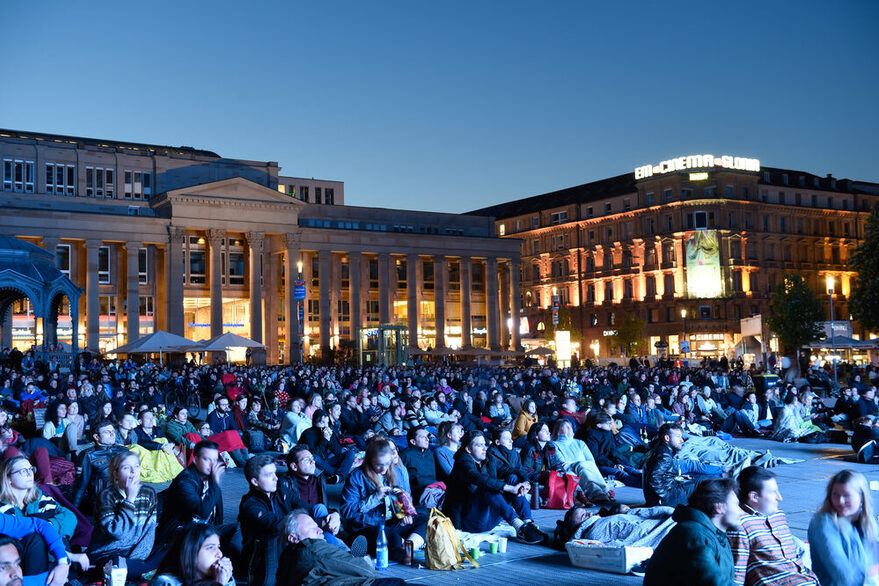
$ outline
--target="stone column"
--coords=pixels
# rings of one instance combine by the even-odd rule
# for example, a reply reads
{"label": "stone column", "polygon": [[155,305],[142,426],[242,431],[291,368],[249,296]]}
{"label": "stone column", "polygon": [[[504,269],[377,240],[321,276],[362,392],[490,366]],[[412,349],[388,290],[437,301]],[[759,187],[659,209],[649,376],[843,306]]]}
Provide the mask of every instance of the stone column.
{"label": "stone column", "polygon": [[169,244],[166,253],[166,268],[164,277],[165,282],[168,322],[168,331],[173,334],[183,336],[185,332],[183,299],[184,295],[184,285],[185,261],[183,251],[183,245],[186,233],[185,228],[174,226],[169,226]]}
{"label": "stone column", "polygon": [[488,345],[491,350],[500,350],[499,339],[499,295],[498,272],[498,259],[495,257],[488,257],[485,262],[486,266],[486,307],[487,315]]}
{"label": "stone column", "polygon": [[332,252],[321,249],[318,253],[319,269],[320,341],[321,350],[323,359],[326,359],[330,350],[331,326],[332,326],[330,285],[332,280],[331,267]]}
{"label": "stone column", "polygon": [[418,347],[418,319],[419,309],[417,269],[420,259],[418,254],[407,254],[407,293],[408,307],[407,318],[409,334],[409,346],[413,348]]}
{"label": "stone column", "polygon": [[11,348],[13,340],[12,331],[12,307],[11,302],[6,308],[2,316],[0,316],[0,345],[7,348]]}
{"label": "stone column", "polygon": [[265,293],[263,298],[265,309],[264,313],[265,319],[263,342],[266,346],[266,356],[267,364],[279,364],[278,317],[279,310],[278,299],[279,255],[270,243],[266,248],[267,254],[264,254],[264,285]]}
{"label": "stone column", "polygon": [[298,309],[299,301],[294,299],[294,282],[300,278],[297,264],[300,258],[300,242],[298,234],[287,233],[283,235],[284,244],[286,248],[285,262],[286,336],[286,356],[288,364],[295,364],[300,362],[301,352],[301,334]]}
{"label": "stone column", "polygon": [[342,285],[341,278],[341,256],[335,253],[331,253],[330,260],[330,273],[331,277],[330,286],[330,334],[331,338],[330,343],[334,349],[338,349],[338,337],[341,332],[341,314],[340,310],[341,290]]}
{"label": "stone column", "polygon": [[509,345],[510,327],[509,329],[510,317],[510,290],[509,281],[510,277],[508,264],[505,263],[500,266],[500,293],[499,297],[500,303],[500,344],[502,349],[507,349]]}
{"label": "stone column", "polygon": [[435,348],[446,348],[445,337],[445,307],[446,291],[448,280],[448,260],[443,256],[434,256],[433,262],[434,272],[435,315],[435,327],[436,331]]}
{"label": "stone column", "polygon": [[379,318],[380,324],[385,324],[390,323],[390,287],[389,283],[390,275],[390,254],[381,252],[378,256],[378,274],[379,296]]}
{"label": "stone column", "polygon": [[[45,348],[47,344],[57,344],[57,335],[58,315],[55,315],[54,323],[51,318],[51,308],[52,299],[47,301],[47,312],[43,322],[43,347]],[[60,243],[60,239],[51,237],[42,237],[42,247],[52,254],[53,260],[56,264],[57,247]],[[73,304],[71,301],[71,309]]]}
{"label": "stone column", "polygon": [[100,327],[99,321],[100,313],[98,267],[98,251],[102,241],[97,239],[90,239],[85,242],[87,253],[87,300],[86,304],[87,310],[86,339],[87,349],[91,352],[95,353],[99,352]]}
{"label": "stone column", "polygon": [[462,348],[472,348],[471,300],[472,262],[471,257],[462,257],[460,263],[460,269],[461,287],[460,291],[461,307]]}
{"label": "stone column", "polygon": [[359,333],[363,323],[362,300],[362,254],[359,252],[349,252],[349,293],[350,315],[350,340],[356,345],[359,339]]}
{"label": "stone column", "polygon": [[127,344],[136,341],[140,336],[139,332],[140,328],[139,299],[139,250],[142,243],[131,241],[126,243],[127,259],[127,278],[126,283],[127,305]]}
{"label": "stone column", "polygon": [[262,300],[261,267],[263,256],[265,236],[264,232],[251,231],[247,233],[247,237],[249,253],[249,263],[250,269],[249,273],[250,301],[250,336],[252,340],[263,343],[263,321]]}
{"label": "stone column", "polygon": [[208,232],[210,267],[210,289],[211,307],[210,316],[211,320],[210,329],[212,338],[223,333],[222,272],[222,258],[221,254],[222,242],[226,235],[224,230],[216,229],[209,229]]}
{"label": "stone column", "polygon": [[520,264],[519,259],[513,258],[510,264],[510,293],[511,315],[513,324],[511,336],[512,350],[517,351],[521,351],[521,341],[519,328],[520,324],[520,316],[521,312],[519,291],[520,287]]}

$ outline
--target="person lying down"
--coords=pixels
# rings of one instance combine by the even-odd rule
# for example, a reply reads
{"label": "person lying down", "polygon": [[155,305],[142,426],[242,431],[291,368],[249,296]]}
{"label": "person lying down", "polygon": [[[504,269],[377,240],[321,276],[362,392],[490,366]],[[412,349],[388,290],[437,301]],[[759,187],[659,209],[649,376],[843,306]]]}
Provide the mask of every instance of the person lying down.
{"label": "person lying down", "polygon": [[590,512],[586,507],[578,506],[568,510],[563,520],[558,521],[553,546],[564,551],[566,542],[577,539],[597,541],[609,546],[647,546],[655,548],[676,523],[671,519],[674,508],[661,506],[633,509],[620,503],[610,508],[601,510],[597,513]]}

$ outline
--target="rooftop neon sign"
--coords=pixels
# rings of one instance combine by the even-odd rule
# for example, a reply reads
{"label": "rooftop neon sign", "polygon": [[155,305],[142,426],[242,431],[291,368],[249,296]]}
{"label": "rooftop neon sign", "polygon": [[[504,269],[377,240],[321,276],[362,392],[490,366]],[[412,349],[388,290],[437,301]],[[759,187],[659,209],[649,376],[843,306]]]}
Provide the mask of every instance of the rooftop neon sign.
{"label": "rooftop neon sign", "polygon": [[753,158],[735,157],[727,155],[719,156],[705,154],[701,155],[692,155],[679,157],[663,161],[656,165],[643,165],[635,168],[635,180],[645,179],[653,176],[693,169],[707,169],[716,167],[735,170],[760,172],[760,160]]}

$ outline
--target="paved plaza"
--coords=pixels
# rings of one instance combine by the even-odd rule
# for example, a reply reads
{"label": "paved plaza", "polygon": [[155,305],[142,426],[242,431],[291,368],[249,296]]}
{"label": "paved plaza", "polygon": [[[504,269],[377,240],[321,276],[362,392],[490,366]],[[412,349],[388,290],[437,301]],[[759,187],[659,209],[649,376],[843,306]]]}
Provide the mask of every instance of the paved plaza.
{"label": "paved plaza", "polygon": [[[419,584],[478,584],[482,586],[502,585],[507,586],[538,583],[559,586],[565,584],[601,584],[608,586],[623,584],[641,584],[641,578],[579,569],[570,565],[567,555],[544,546],[529,546],[510,542],[506,554],[485,554],[479,560],[480,568],[446,572],[441,572],[392,565],[384,574]],[[870,481],[879,481],[879,467],[855,463],[850,446],[835,444],[820,445],[798,444],[785,444],[759,439],[735,439],[731,441],[736,446],[759,451],[769,449],[774,456],[803,459],[802,463],[777,466],[775,470],[783,499],[782,508],[787,514],[793,534],[804,540],[811,517],[822,500],[828,478],[842,469],[852,467],[864,473]],[[246,490],[242,469],[232,469],[223,478],[223,488],[226,519],[236,519],[241,496]],[[563,512],[543,509],[534,513],[535,520],[545,532],[551,533]],[[632,505],[643,505],[642,490],[623,487],[616,489],[618,501]],[[342,485],[330,486],[331,505],[338,503]]]}

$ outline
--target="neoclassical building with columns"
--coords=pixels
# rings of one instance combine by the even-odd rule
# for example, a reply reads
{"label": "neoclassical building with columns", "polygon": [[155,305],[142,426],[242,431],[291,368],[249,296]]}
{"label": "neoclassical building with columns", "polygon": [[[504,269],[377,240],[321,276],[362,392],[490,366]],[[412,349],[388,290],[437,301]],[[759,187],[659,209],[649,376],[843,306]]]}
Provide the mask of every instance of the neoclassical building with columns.
{"label": "neoclassical building with columns", "polygon": [[[276,162],[229,159],[204,150],[5,130],[0,130],[0,206],[0,234],[21,238],[54,253],[58,269],[85,291],[73,313],[66,298],[59,301],[57,339],[70,344],[76,330],[79,347],[105,352],[160,328],[199,341],[229,330],[266,344],[268,363],[286,362],[347,346],[384,323],[406,326],[409,347],[519,349],[519,331],[508,326],[519,313],[519,241],[497,237],[493,221],[485,217],[344,205],[344,183],[283,176]],[[26,348],[43,342],[43,326],[24,293],[0,317],[1,344]]]}

